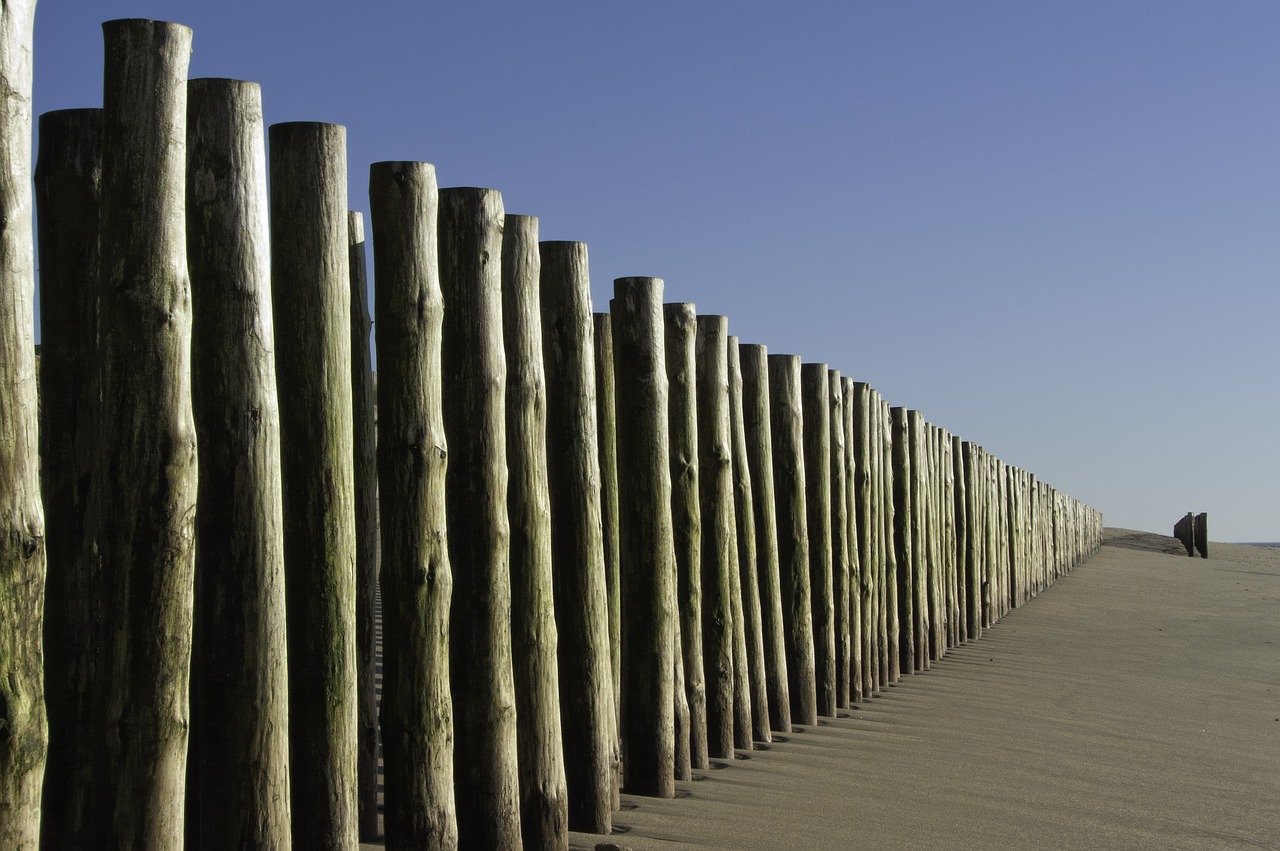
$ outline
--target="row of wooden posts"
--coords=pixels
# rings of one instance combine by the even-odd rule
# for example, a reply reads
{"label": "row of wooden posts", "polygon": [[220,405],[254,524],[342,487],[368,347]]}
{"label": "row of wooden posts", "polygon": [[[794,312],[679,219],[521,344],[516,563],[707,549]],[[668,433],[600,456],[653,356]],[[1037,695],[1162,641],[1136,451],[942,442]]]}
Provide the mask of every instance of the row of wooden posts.
{"label": "row of wooden posts", "polygon": [[1194,514],[1189,512],[1174,525],[1174,535],[1184,546],[1189,557],[1195,557],[1198,551],[1200,556],[1207,559],[1208,553],[1207,513]]}
{"label": "row of wooden posts", "polygon": [[[618,278],[609,313],[592,313],[585,244],[538,241],[535,217],[506,215],[496,190],[438,187],[431,164],[378,162],[369,171],[378,379],[371,369],[364,219],[347,209],[344,128],[315,122],[264,126],[256,84],[186,77],[192,32],[179,25],[139,20],[107,22],[104,107],[42,115],[35,179],[43,330],[37,462],[29,186],[30,1],[4,3],[0,69],[3,74],[3,381],[0,687],[0,847],[347,848],[378,833],[377,736],[385,764],[383,828],[388,848],[566,848],[568,829],[608,834],[620,791],[669,797],[692,770],[871,697],[971,640],[1100,546],[1100,514],[825,365],[738,342],[722,318],[664,302],[660,278]],[[374,599],[381,583],[383,688],[379,714],[374,685]]]}

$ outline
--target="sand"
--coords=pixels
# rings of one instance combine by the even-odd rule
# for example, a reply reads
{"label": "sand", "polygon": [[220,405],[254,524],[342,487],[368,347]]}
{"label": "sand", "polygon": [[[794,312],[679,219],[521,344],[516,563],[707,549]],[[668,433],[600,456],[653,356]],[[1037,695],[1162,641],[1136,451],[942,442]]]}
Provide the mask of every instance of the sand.
{"label": "sand", "polygon": [[1280,848],[1280,549],[1211,543],[1211,560],[1190,559],[1172,537],[1109,529],[1108,543],[1097,555],[1004,619],[980,641],[950,652],[946,659],[853,711],[725,766],[699,773],[671,801],[625,796],[614,837],[573,834],[572,847],[586,850],[605,840],[634,849],[711,848],[768,849],[1001,847],[1006,848]]}
{"label": "sand", "polygon": [[1102,551],[995,626],[980,640],[949,652],[945,659],[859,707],[727,763],[696,773],[672,801],[624,795],[613,837],[573,833],[570,847],[588,850],[605,841],[640,851],[687,848],[778,849],[908,848],[1145,848],[1156,849],[1280,848],[1280,549],[1211,543],[1209,560],[1191,559],[1173,537],[1109,528]]}

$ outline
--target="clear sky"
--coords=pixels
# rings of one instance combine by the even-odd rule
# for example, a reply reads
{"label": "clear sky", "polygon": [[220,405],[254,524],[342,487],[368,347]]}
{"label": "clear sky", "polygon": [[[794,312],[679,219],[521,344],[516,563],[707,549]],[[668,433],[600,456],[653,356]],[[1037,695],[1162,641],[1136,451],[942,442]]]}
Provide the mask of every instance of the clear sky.
{"label": "clear sky", "polygon": [[596,309],[606,309],[615,276],[653,275],[665,278],[667,299],[729,316],[731,334],[832,366],[1103,511],[1108,524],[1167,533],[1185,511],[1209,511],[1212,539],[1280,541],[1280,4],[1272,0],[890,0],[831,2],[451,2],[290,0],[42,0],[36,14],[35,111],[101,104],[102,20],[148,16],[194,27],[191,75],[235,77],[261,82],[267,121],[316,120],[348,125],[351,207],[366,210],[368,164],[389,158],[432,161],[441,185],[482,185],[502,190],[507,212],[539,215],[542,238],[588,242]]}

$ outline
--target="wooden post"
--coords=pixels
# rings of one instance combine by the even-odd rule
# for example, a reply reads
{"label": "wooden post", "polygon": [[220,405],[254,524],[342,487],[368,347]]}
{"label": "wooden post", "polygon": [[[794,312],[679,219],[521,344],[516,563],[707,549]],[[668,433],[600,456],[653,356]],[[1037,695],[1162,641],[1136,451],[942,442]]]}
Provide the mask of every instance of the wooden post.
{"label": "wooden post", "polygon": [[612,672],[606,556],[608,548],[603,521],[603,478],[599,459],[606,457],[596,431],[597,395],[587,245],[579,242],[542,242],[540,287],[543,346],[547,377],[548,457],[551,504],[552,562],[560,645],[559,660],[562,724],[569,797],[569,828],[608,835],[612,828],[613,795],[621,773]]}
{"label": "wooden post", "polygon": [[200,469],[197,520],[191,747],[188,796],[187,835],[195,847],[284,847],[290,843],[288,724],[289,717],[280,431],[275,368],[264,125],[258,84],[232,80],[198,79],[188,86],[186,233],[192,300],[192,381]]}
{"label": "wooden post", "polygon": [[703,662],[701,568],[701,513],[699,496],[698,429],[696,394],[696,311],[692,303],[664,304],[665,361],[668,381],[671,500],[677,570],[677,596],[679,607],[683,677],[689,709],[688,733],[692,769],[708,768],[708,696]]}
{"label": "wooden post", "polygon": [[667,389],[662,308],[663,282],[656,278],[622,278],[616,280],[613,313],[619,480],[627,482],[628,498],[619,502],[620,569],[625,617],[622,624],[622,740],[625,789],[633,793],[669,798],[675,794],[674,665],[678,649],[673,642],[676,614],[674,607],[675,557],[671,511]]}
{"label": "wooden post", "polygon": [[727,347],[730,416],[731,421],[736,532],[740,583],[746,641],[751,707],[751,736],[755,741],[771,743],[769,695],[766,670],[765,643],[757,549],[755,490],[749,465],[744,413],[744,391],[739,341],[736,336],[729,336]]}
{"label": "wooden post", "polygon": [[757,574],[761,604],[761,628],[771,730],[783,733],[791,731],[791,704],[781,584],[773,468],[773,447],[769,377],[766,348],[761,345],[739,345],[739,352],[743,383],[743,419],[747,466],[753,487],[754,523],[756,538]]}
{"label": "wooden post", "polygon": [[[701,528],[701,631],[703,638],[703,666],[706,697],[708,756],[733,758],[735,719],[735,613],[731,588],[737,584],[737,560],[733,506],[728,392],[727,319],[722,316],[697,316],[695,350],[696,442]],[[745,658],[745,635],[742,650]]]}
{"label": "wooden post", "polygon": [[900,669],[907,673],[913,672],[917,665],[916,595],[914,591],[915,543],[913,532],[911,443],[908,410],[895,406],[891,409],[892,427],[894,518],[893,528],[898,570],[896,583],[898,608]]}
{"label": "wooden post", "polygon": [[278,386],[288,389],[280,396],[289,660],[290,747],[293,841],[299,848],[348,848],[358,837],[357,760],[355,529],[349,256],[347,217],[345,128],[338,125],[299,122],[269,127],[273,302],[275,306]]}
{"label": "wooden post", "polygon": [[[45,512],[48,569],[44,609],[44,674],[49,734],[44,796],[39,823],[42,843],[49,848],[87,847],[93,840],[89,819],[94,766],[101,768],[101,718],[94,715],[93,689],[105,674],[97,650],[102,647],[105,586],[88,536],[87,507],[101,403],[97,372],[99,290],[98,231],[102,159],[102,113],[100,108],[46,112],[40,119],[39,152],[34,177],[41,277],[42,355],[40,373],[40,470]],[[0,831],[0,841],[23,847],[13,835]],[[4,340],[22,338],[5,327]],[[0,357],[16,356],[6,349]]]}
{"label": "wooden post", "polygon": [[803,428],[805,493],[809,562],[809,574],[818,713],[825,716],[835,716],[837,701],[835,605],[833,595],[831,498],[831,429],[828,376],[826,363],[806,363],[801,369],[802,423]]}
{"label": "wooden post", "polygon": [[818,707],[809,550],[806,472],[804,451],[800,356],[775,354],[768,357],[771,424],[773,439],[773,468],[786,654],[792,722],[802,724],[817,724]]}
{"label": "wooden post", "polygon": [[605,574],[609,625],[611,669],[613,680],[615,712],[620,708],[621,666],[621,623],[619,563],[619,485],[617,476],[616,429],[616,409],[611,316],[606,312],[597,312],[593,314],[594,328],[594,356],[601,501],[601,520],[603,535]]}
{"label": "wooden post", "polygon": [[446,519],[446,482],[449,459],[444,425],[441,346],[444,303],[440,284],[437,247],[438,203],[434,166],[426,163],[382,162],[371,165],[369,183],[375,274],[376,339],[380,365],[377,389],[383,647],[383,691],[380,713],[384,760],[384,830],[387,848],[451,849],[457,846],[458,828],[454,802],[454,715],[450,684],[449,644],[453,580]]}
{"label": "wooden post", "polygon": [[902,670],[901,660],[903,652],[899,611],[899,565],[896,545],[896,492],[892,414],[890,406],[876,393],[874,406],[879,409],[878,426],[880,437],[881,498],[884,513],[881,528],[881,545],[884,561],[880,576],[881,594],[880,611],[881,657],[884,683],[895,684],[900,681]]}
{"label": "wooden post", "polygon": [[853,596],[860,601],[861,640],[860,647],[862,698],[869,698],[878,691],[880,683],[876,652],[879,643],[873,632],[878,608],[875,591],[880,561],[878,534],[881,507],[878,502],[878,453],[873,454],[874,436],[872,431],[871,392],[868,384],[845,379],[846,397],[846,419],[851,418],[851,431],[847,441],[854,460],[851,487],[851,522],[856,522],[857,552],[861,571],[858,580],[851,581]]}
{"label": "wooden post", "polygon": [[[506,215],[502,232],[502,330],[507,361],[506,404],[508,487],[508,514],[511,527],[510,561],[512,658],[515,685],[521,828],[525,849],[567,849],[568,839],[567,793],[562,741],[557,652],[558,643],[552,581],[552,536],[547,454],[547,382],[544,375],[542,326],[539,291],[540,264],[536,217]],[[591,445],[589,455],[595,459],[598,449]]]}
{"label": "wooden post", "polygon": [[915,670],[929,670],[932,638],[931,601],[932,577],[928,523],[928,458],[923,418],[917,410],[907,410],[907,423],[910,487],[910,527],[912,539],[911,554],[911,586],[914,592],[913,615],[915,658]]}
{"label": "wooden post", "polygon": [[864,612],[861,547],[860,532],[857,517],[859,510],[857,495],[858,456],[855,441],[855,382],[847,376],[840,380],[842,404],[840,426],[843,439],[843,483],[841,500],[844,506],[845,515],[843,528],[846,538],[846,559],[848,566],[844,604],[847,608],[849,685],[848,699],[851,706],[858,705],[871,694],[870,688],[864,688],[864,678],[867,667],[863,658],[864,637]]}
{"label": "wooden post", "polygon": [[832,551],[832,587],[834,611],[835,708],[848,708],[856,689],[851,679],[857,667],[852,658],[852,642],[850,574],[851,557],[847,468],[848,454],[846,446],[844,387],[838,370],[829,369],[827,374],[830,429],[829,455],[830,511]]}
{"label": "wooden post", "polygon": [[191,296],[185,236],[186,100],[191,31],[180,25],[141,20],[104,23],[105,50],[102,201],[100,208],[100,247],[103,409],[99,459],[92,476],[94,529],[107,594],[108,640],[112,670],[102,683],[107,690],[105,802],[103,843],[122,847],[180,847],[184,828],[184,780],[188,739],[196,496],[196,438],[191,399]]}
{"label": "wooden post", "polygon": [[455,710],[455,781],[460,847],[484,849],[513,848],[521,844],[516,723],[511,640],[510,529],[508,521],[505,410],[506,363],[504,358],[500,259],[502,247],[503,204],[499,192],[490,189],[450,188],[439,191],[439,250],[441,287],[445,305],[442,344],[443,397],[448,400],[443,421],[451,456],[446,478],[450,560],[455,574],[450,646],[452,687]]}
{"label": "wooden post", "polygon": [[374,840],[379,836],[378,787],[378,705],[376,681],[377,649],[376,625],[379,554],[376,384],[373,372],[370,343],[372,322],[369,311],[364,222],[362,212],[348,211],[348,257],[349,261],[352,374],[354,493],[356,527],[357,736],[358,764],[357,800],[359,832],[362,841]]}
{"label": "wooden post", "polygon": [[972,532],[969,515],[968,480],[966,469],[966,443],[957,435],[952,435],[951,444],[953,491],[955,520],[956,628],[959,643],[966,643],[970,640],[969,577],[969,557]]}
{"label": "wooden post", "polygon": [[34,257],[31,209],[32,53],[35,0],[18,0],[0,5],[0,612],[0,711],[4,733],[0,733],[0,848],[35,849],[40,835],[42,782],[45,770],[48,741],[41,639],[46,568],[45,527],[41,496],[38,397],[34,349]]}

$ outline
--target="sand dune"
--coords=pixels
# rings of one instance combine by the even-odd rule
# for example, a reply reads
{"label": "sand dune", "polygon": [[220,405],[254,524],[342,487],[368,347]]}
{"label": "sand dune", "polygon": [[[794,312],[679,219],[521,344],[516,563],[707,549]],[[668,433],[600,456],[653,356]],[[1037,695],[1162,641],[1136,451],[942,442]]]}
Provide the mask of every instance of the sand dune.
{"label": "sand dune", "polygon": [[689,847],[750,849],[901,848],[1280,848],[1280,549],[1213,543],[1210,560],[1188,558],[1175,538],[1110,529],[1100,553],[1001,622],[980,641],[951,652],[944,661],[841,717],[696,777],[672,801],[626,796],[613,838],[574,833],[572,847],[586,849],[607,840],[639,850]]}

